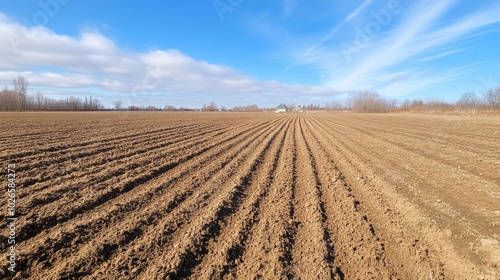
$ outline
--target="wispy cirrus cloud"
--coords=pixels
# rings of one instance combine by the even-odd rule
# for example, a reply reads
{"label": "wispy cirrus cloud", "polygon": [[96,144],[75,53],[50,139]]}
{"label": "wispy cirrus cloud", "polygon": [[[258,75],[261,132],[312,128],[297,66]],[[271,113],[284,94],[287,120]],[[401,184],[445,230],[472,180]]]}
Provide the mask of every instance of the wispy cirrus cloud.
{"label": "wispy cirrus cloud", "polygon": [[[364,2],[342,22],[334,26],[331,32],[325,35],[319,42],[311,40],[308,46],[301,45],[291,51],[293,63],[311,65],[321,74],[323,85],[334,86],[341,90],[372,89],[388,96],[398,96],[424,90],[436,84],[454,81],[468,74],[468,65],[436,64],[436,62],[464,52],[473,52],[475,45],[471,38],[487,34],[491,30],[498,29],[500,21],[500,3],[483,4],[475,11],[468,11],[456,16],[450,17],[450,12],[457,4],[458,0],[445,0],[443,1],[395,1],[400,3],[401,13],[391,15],[387,5],[394,5],[394,1],[389,1],[383,5],[369,1]],[[401,72],[405,72],[405,79],[396,79]],[[384,13],[384,22],[375,16]]]}
{"label": "wispy cirrus cloud", "polygon": [[342,21],[335,26],[327,35],[323,37],[316,43],[307,49],[299,58],[300,59],[306,57],[324,43],[332,38],[343,26],[354,18],[358,15],[368,6],[374,1],[372,0],[365,0],[364,2],[353,11]]}
{"label": "wispy cirrus cloud", "polygon": [[286,17],[290,15],[295,9],[299,3],[301,1],[299,0],[282,0],[283,12],[285,16]]}
{"label": "wispy cirrus cloud", "polygon": [[413,16],[406,17],[400,26],[395,29],[393,33],[381,40],[374,39],[372,50],[367,50],[368,55],[363,57],[363,60],[357,60],[355,65],[351,70],[349,74],[343,77],[341,87],[351,88],[356,86],[360,79],[374,73],[378,73],[381,69],[404,62],[414,56],[427,50],[427,48],[416,45],[421,39],[423,33],[430,29],[430,26],[450,7],[454,0],[443,0],[429,6],[422,2],[415,10]]}

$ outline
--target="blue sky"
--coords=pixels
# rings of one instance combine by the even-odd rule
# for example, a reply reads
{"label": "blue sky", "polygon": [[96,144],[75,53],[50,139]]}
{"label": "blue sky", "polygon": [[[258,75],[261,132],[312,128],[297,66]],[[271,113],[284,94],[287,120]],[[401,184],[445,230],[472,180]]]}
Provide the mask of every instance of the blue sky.
{"label": "blue sky", "polygon": [[302,0],[255,1],[246,0],[174,1],[95,1],[57,0],[17,1],[0,0],[0,85],[9,85],[14,77],[22,74],[29,79],[31,92],[40,91],[50,97],[58,99],[71,95],[82,97],[92,95],[109,107],[118,98],[126,105],[168,105],[195,107],[214,101],[219,105],[229,107],[254,103],[263,107],[286,103],[304,104],[315,103],[323,104],[335,100],[343,101],[359,90],[373,90],[388,99],[441,99],[455,102],[464,91],[474,91],[479,95],[500,82],[500,2],[495,0],[474,1],[458,0],[427,1],[407,0],[308,1]]}

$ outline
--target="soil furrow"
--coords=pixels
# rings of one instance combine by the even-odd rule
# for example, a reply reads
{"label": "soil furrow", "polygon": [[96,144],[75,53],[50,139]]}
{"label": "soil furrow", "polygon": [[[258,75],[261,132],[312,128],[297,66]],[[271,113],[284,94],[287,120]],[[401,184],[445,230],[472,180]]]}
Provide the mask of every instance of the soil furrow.
{"label": "soil furrow", "polygon": [[[134,213],[135,222],[131,222],[127,219],[120,221],[121,225],[119,224],[112,227],[104,220],[100,216],[98,221],[100,225],[108,227],[109,235],[105,232],[101,232],[100,236],[110,236],[106,239],[112,239],[116,236],[116,231],[112,228],[121,228],[120,241],[116,241],[120,246],[124,246],[139,237],[143,235],[144,224],[156,223],[157,220],[161,219],[163,215],[168,214],[180,204],[187,196],[192,195],[194,190],[185,189],[185,185],[193,185],[193,181],[182,184],[180,188],[175,188],[169,187],[174,191],[168,191],[164,194],[158,193],[159,197],[155,197],[151,195],[141,194],[141,196],[151,198],[145,200],[146,205],[137,204],[129,208],[130,201],[123,201],[119,202],[120,208],[126,208],[126,211]],[[105,240],[85,247],[79,250],[98,250],[93,253],[84,253],[85,256],[90,255],[100,257],[100,251],[109,249],[106,246]],[[197,181],[207,180],[214,171],[206,170],[208,171],[204,179],[200,177]],[[72,262],[81,266],[89,260],[85,259]],[[160,179],[158,183],[161,187],[165,187],[169,184]],[[156,212],[152,210],[157,209],[165,204],[164,211]],[[225,165],[214,164],[214,167],[220,170]],[[171,197],[166,201],[161,199],[162,196]],[[132,212],[135,208],[141,211],[136,213]],[[248,146],[244,142],[241,147]],[[182,193],[174,193],[178,189]],[[224,145],[219,151],[224,151]],[[204,173],[197,172],[201,175]],[[120,215],[124,217],[121,212]],[[131,196],[133,199],[135,196]]]}
{"label": "soil furrow", "polygon": [[[317,137],[322,140],[333,162],[337,163],[339,169],[345,176],[345,180],[351,188],[349,190],[359,203],[358,208],[363,214],[370,223],[374,233],[383,241],[384,250],[387,251],[386,256],[390,256],[390,262],[398,268],[398,274],[405,278],[412,277],[428,277],[429,273],[441,279],[445,277],[442,264],[436,260],[435,251],[431,251],[431,247],[428,242],[422,242],[422,236],[414,233],[420,231],[415,228],[411,231],[404,229],[416,226],[415,220],[423,224],[428,223],[425,216],[417,210],[413,211],[413,219],[399,217],[399,212],[404,212],[401,207],[409,207],[409,204],[394,204],[388,200],[393,198],[388,195],[395,195],[388,184],[381,178],[375,174],[371,168],[367,166],[354,154],[348,152],[343,141],[345,135],[333,134],[330,129],[324,127],[324,124],[313,119],[316,127]],[[379,196],[382,189],[387,195]],[[414,265],[409,265],[408,260],[412,263]],[[324,140],[325,135],[330,136]],[[398,213],[393,209],[398,209]]]}
{"label": "soil furrow", "polygon": [[[41,172],[42,176],[31,178],[26,181],[21,181],[18,183],[24,185],[23,189],[32,188],[37,195],[35,206],[43,204],[42,196],[46,193],[50,193],[49,202],[57,200],[58,196],[54,196],[54,194],[67,192],[71,185],[66,184],[68,179],[79,182],[81,179],[87,184],[98,184],[107,179],[107,176],[96,176],[96,173],[101,174],[106,174],[113,177],[122,175],[129,171],[142,165],[153,156],[157,156],[160,154],[168,154],[174,151],[182,149],[189,146],[193,142],[204,138],[205,134],[212,133],[214,136],[222,134],[226,131],[220,128],[216,128],[205,131],[194,137],[188,132],[172,139],[166,139],[156,144],[154,142],[146,141],[149,145],[145,145],[142,143],[135,143],[131,148],[120,151],[112,151],[109,155],[95,151],[85,151],[85,153],[94,154],[82,160],[73,161],[72,168],[62,168],[67,161],[60,159],[47,159],[46,161],[51,163],[51,170],[45,172]],[[29,193],[25,194],[20,194],[19,198],[29,199]],[[47,174],[44,179],[42,174]],[[73,171],[79,171],[76,175]],[[36,185],[37,181],[42,183]],[[105,150],[110,150],[110,148],[105,148]],[[80,164],[83,160],[84,164]]]}
{"label": "soil furrow", "polygon": [[[494,169],[487,170],[486,166],[492,166],[496,161],[494,146],[490,144],[486,146],[487,153],[484,149],[474,149],[469,145],[450,145],[450,141],[444,141],[440,139],[441,144],[436,142],[435,136],[427,135],[420,133],[418,138],[413,133],[411,137],[397,137],[401,134],[393,133],[381,132],[377,129],[369,128],[362,129],[355,125],[347,125],[336,122],[332,123],[337,127],[343,127],[347,128],[346,133],[350,130],[349,134],[353,134],[360,133],[394,145],[409,152],[416,153],[443,164],[453,167],[457,165],[457,161],[463,165],[463,169],[467,170],[473,174],[485,178],[500,181],[500,177]],[[419,148],[421,141],[424,141],[428,144]],[[500,145],[494,145],[498,147],[500,153]]]}
{"label": "soil furrow", "polygon": [[[262,163],[264,154],[269,150],[271,144],[283,128],[286,123],[280,122],[278,129],[273,129],[272,133],[267,135],[265,140],[260,142],[253,150],[252,154],[247,156],[247,161],[238,164],[239,172],[231,168],[227,174],[221,174],[228,179],[216,178],[223,187],[212,195],[203,210],[199,209],[191,215],[194,219],[189,222],[189,227],[182,227],[178,230],[174,232],[170,238],[168,248],[175,248],[175,250],[168,250],[159,257],[157,262],[144,272],[143,277],[153,279],[163,275],[169,278],[175,279],[187,277],[192,273],[194,269],[208,252],[207,247],[210,240],[217,238],[221,231],[227,223],[227,219],[232,215],[237,212],[244,200],[248,197],[249,187],[254,179],[255,171]],[[179,219],[176,219],[175,223],[179,224]]]}
{"label": "soil furrow", "polygon": [[[494,115],[460,116],[405,114],[366,114],[315,112],[280,113],[194,112],[0,112],[0,125],[7,127],[0,131],[0,158],[7,173],[16,173],[4,179],[9,191],[9,211],[0,211],[0,218],[10,226],[0,233],[0,250],[6,254],[12,250],[10,242],[15,233],[16,273],[9,273],[6,264],[0,264],[0,279],[351,279],[500,279],[500,197],[498,167],[500,163],[500,119]],[[15,229],[10,221],[13,206],[16,212]]]}
{"label": "soil furrow", "polygon": [[[424,193],[419,190],[410,192],[401,187],[400,191],[411,198],[430,214],[440,210],[440,205],[428,205],[428,197],[423,196],[431,194],[442,199],[455,210],[441,213],[448,216],[440,221],[446,224],[461,223],[469,235],[473,232],[480,231],[491,236],[495,233],[495,229],[484,228],[484,216],[477,214],[474,210],[478,207],[486,207],[494,210],[494,202],[495,198],[491,196],[490,190],[496,185],[495,181],[488,180],[477,175],[468,173],[466,169],[459,168],[438,162],[412,150],[400,148],[378,138],[363,133],[363,138],[352,133],[337,141],[352,151],[373,162],[376,169],[382,174],[390,170],[398,175],[399,181],[394,183],[401,186],[418,185],[424,187],[432,184],[444,186],[440,188],[430,188]],[[472,193],[483,201],[490,202],[479,205],[473,203],[462,203],[461,198],[464,193]],[[385,159],[384,163],[374,164],[381,158],[388,153],[395,155],[392,159]],[[466,212],[477,223],[469,222],[470,218],[463,218]],[[443,185],[454,185],[455,189],[451,191]],[[467,244],[473,240],[464,235],[463,239],[469,239],[463,243]],[[439,168],[439,172],[430,172],[428,171]],[[419,178],[418,174],[424,174],[427,176]],[[373,145],[380,148],[376,150],[372,149]],[[387,179],[392,176],[386,175]],[[446,180],[440,179],[444,176]]]}
{"label": "soil furrow", "polygon": [[[19,224],[22,229],[22,233],[19,238],[20,241],[33,237],[36,233],[73,218],[80,214],[101,204],[109,200],[121,195],[167,171],[182,163],[192,159],[194,157],[201,154],[218,145],[238,137],[236,133],[227,138],[223,132],[219,131],[212,135],[224,139],[222,142],[213,141],[210,145],[203,138],[195,142],[189,142],[172,156],[169,151],[165,152],[165,156],[169,158],[169,161],[161,160],[165,163],[159,166],[150,166],[142,164],[142,172],[135,171],[132,176],[125,174],[128,180],[122,181],[111,178],[109,183],[100,182],[104,187],[89,189],[90,193],[84,193],[85,189],[81,189],[76,193],[71,193],[69,198],[76,202],[71,204],[66,200],[64,206],[53,209],[52,203],[47,206],[35,207],[41,212],[48,213],[43,217],[29,216],[21,217]],[[156,154],[155,157],[148,157],[147,160],[152,164],[154,164],[163,157],[162,154]],[[185,154],[187,149],[191,149],[191,153]],[[133,165],[139,167],[139,164],[132,162]],[[91,181],[86,184],[97,184]],[[108,176],[103,174],[105,179]],[[24,220],[29,221],[24,224]],[[55,214],[50,215],[51,212]]]}
{"label": "soil furrow", "polygon": [[353,194],[351,185],[347,182],[345,177],[331,156],[331,151],[318,134],[318,126],[308,119],[305,126],[307,131],[306,136],[306,142],[315,151],[312,155],[317,165],[318,177],[321,182],[320,187],[324,203],[325,214],[328,218],[326,223],[335,245],[334,256],[334,263],[336,267],[336,271],[340,278],[353,279],[387,279],[398,278],[386,259],[385,252],[385,243],[377,235],[372,226],[369,213],[361,213],[360,209],[364,204]]}
{"label": "soil furrow", "polygon": [[[293,219],[293,206],[295,182],[295,147],[294,134],[296,123],[295,117],[293,122],[287,133],[282,150],[282,154],[278,161],[276,174],[269,188],[268,194],[268,198],[261,203],[261,212],[260,217],[248,241],[240,262],[236,269],[235,275],[237,279],[246,279],[248,275],[252,275],[254,279],[278,279],[289,278],[293,276],[291,250],[292,252],[294,233],[296,225]],[[257,260],[255,256],[259,256]]]}
{"label": "soil furrow", "polygon": [[270,184],[275,177],[278,160],[281,156],[281,152],[287,132],[290,128],[291,120],[288,120],[286,126],[263,157],[265,160],[260,168],[256,169],[256,174],[249,187],[249,196],[240,207],[242,211],[239,211],[229,219],[217,240],[211,240],[207,247],[208,252],[191,276],[192,279],[219,279],[235,277],[235,269],[241,261],[242,256],[246,249],[246,244],[252,233],[254,225],[258,222],[261,210],[260,206],[263,201],[267,199]]}
{"label": "soil furrow", "polygon": [[325,216],[323,203],[320,198],[320,183],[316,175],[317,170],[309,148],[305,140],[302,125],[303,118],[300,117],[295,130],[295,134],[297,155],[296,159],[297,173],[297,177],[294,206],[294,218],[297,224],[295,240],[292,255],[294,271],[294,277],[301,279],[331,279],[335,276],[332,269],[333,249],[330,238],[330,234],[324,225],[326,216]]}

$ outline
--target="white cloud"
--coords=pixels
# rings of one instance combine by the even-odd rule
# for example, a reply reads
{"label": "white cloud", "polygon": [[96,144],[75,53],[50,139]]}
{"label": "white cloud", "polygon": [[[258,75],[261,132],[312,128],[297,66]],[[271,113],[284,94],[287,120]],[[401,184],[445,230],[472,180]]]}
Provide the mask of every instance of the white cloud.
{"label": "white cloud", "polygon": [[[58,34],[44,27],[36,27],[28,28],[0,13],[0,33],[8,35],[0,37],[0,83],[6,85],[19,74],[25,75],[33,87],[45,87],[73,89],[84,88],[95,88],[123,95],[142,95],[146,101],[148,92],[165,93],[171,100],[185,98],[189,95],[201,94],[222,103],[226,100],[233,100],[232,105],[258,102],[260,98],[269,98],[262,92],[273,92],[287,100],[294,100],[298,94],[305,94],[335,95],[333,88],[283,84],[271,81],[260,81],[227,66],[214,64],[192,58],[178,50],[157,50],[141,53],[122,49],[108,38],[94,31],[84,31],[77,38]],[[192,99],[191,104],[202,104],[213,100]]]}

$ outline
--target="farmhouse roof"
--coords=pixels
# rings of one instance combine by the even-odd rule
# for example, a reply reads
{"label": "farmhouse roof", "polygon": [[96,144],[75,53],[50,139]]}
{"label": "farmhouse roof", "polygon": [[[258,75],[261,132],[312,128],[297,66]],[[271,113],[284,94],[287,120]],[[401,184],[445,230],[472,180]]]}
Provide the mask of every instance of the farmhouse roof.
{"label": "farmhouse roof", "polygon": [[277,106],[277,109],[287,109],[287,106],[283,104],[281,104]]}

